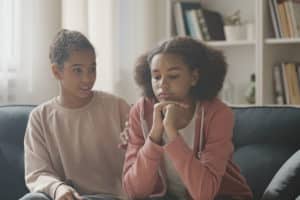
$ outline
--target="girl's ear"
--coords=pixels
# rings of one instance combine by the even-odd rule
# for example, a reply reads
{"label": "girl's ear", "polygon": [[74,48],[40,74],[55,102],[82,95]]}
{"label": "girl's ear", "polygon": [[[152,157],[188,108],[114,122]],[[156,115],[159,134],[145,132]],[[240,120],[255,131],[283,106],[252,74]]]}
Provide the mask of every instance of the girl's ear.
{"label": "girl's ear", "polygon": [[51,66],[52,72],[55,77],[57,80],[61,80],[62,78],[62,72],[59,68],[57,64],[52,64]]}
{"label": "girl's ear", "polygon": [[198,82],[200,77],[200,73],[198,69],[194,69],[192,72],[192,83],[191,81],[192,86],[196,86]]}

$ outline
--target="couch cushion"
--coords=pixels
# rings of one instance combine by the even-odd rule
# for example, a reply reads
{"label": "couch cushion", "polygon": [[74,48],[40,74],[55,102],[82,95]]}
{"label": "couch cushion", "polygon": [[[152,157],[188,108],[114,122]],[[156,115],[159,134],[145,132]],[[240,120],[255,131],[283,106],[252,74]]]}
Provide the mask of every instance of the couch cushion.
{"label": "couch cushion", "polygon": [[271,182],[264,193],[262,200],[268,200],[279,199],[290,200],[288,199],[294,200],[300,193],[300,150],[288,159],[278,171],[273,178]]}
{"label": "couch cushion", "polygon": [[[24,181],[24,163],[23,152],[24,150],[23,145],[24,135],[30,111],[35,107],[33,106],[0,106],[0,180],[1,180],[0,184],[1,190],[0,195],[0,199],[17,199],[27,192]],[[1,184],[5,184],[3,188]]]}
{"label": "couch cushion", "polygon": [[286,106],[282,107],[276,106],[274,107],[270,106],[252,107],[232,107],[235,115],[235,123],[233,137],[233,141],[235,146],[234,159],[240,168],[254,194],[254,199],[260,199],[264,191],[272,179],[272,178],[286,160],[295,152],[300,148],[300,108],[296,107]]}
{"label": "couch cushion", "polygon": [[298,134],[300,131],[300,107],[273,107],[269,106],[255,107],[250,107],[233,107],[235,118],[234,135],[233,140],[236,148],[248,145],[255,144],[282,144],[298,146],[300,147],[300,134]]}
{"label": "couch cushion", "polygon": [[260,199],[265,189],[278,169],[295,150],[284,147],[286,146],[281,146],[261,144],[256,144],[254,145],[248,145],[240,148],[236,150],[233,158],[235,162],[240,168],[242,173],[246,179],[248,183],[254,194],[254,199]]}

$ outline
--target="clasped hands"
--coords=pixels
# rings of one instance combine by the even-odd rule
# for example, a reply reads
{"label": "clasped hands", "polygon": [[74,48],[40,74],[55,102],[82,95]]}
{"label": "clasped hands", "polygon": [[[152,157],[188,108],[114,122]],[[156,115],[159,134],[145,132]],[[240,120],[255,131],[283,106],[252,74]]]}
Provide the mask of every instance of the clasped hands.
{"label": "clasped hands", "polygon": [[[154,105],[153,116],[153,121],[151,129],[149,134],[153,142],[160,144],[164,133],[166,134],[169,141],[175,138],[178,134],[178,130],[183,128],[187,126],[189,122],[186,116],[186,111],[190,107],[186,104],[174,101],[162,101],[164,102],[159,102]],[[125,128],[120,135],[120,137],[122,144],[118,147],[126,149],[128,143],[129,137],[129,123],[126,121]]]}
{"label": "clasped hands", "polygon": [[163,134],[166,134],[167,138],[168,141],[172,141],[178,134],[178,130],[183,128],[186,127],[189,122],[185,116],[187,111],[188,105],[183,103],[172,101],[164,101],[162,102],[157,103],[154,105],[153,118],[153,123],[149,135],[153,142],[160,144],[162,140],[163,136]]}

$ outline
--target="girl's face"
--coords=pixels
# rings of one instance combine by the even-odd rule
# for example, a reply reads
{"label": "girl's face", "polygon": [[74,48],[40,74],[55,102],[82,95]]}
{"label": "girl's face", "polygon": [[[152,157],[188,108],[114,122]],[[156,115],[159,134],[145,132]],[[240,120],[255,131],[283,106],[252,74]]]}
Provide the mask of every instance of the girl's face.
{"label": "girl's face", "polygon": [[152,59],[150,67],[151,69],[151,76],[152,88],[156,97],[160,101],[164,101],[168,100],[188,103],[192,98],[190,94],[191,88],[197,84],[199,77],[198,70],[191,70],[183,61],[178,55],[174,54],[156,54]]}
{"label": "girl's face", "polygon": [[54,73],[56,77],[60,80],[61,90],[61,95],[70,102],[70,104],[76,105],[80,105],[84,104],[89,101],[93,95],[92,89],[96,79],[96,60],[94,52],[91,50],[79,50],[77,51],[72,51],[68,59],[64,63],[63,69],[57,69]]}

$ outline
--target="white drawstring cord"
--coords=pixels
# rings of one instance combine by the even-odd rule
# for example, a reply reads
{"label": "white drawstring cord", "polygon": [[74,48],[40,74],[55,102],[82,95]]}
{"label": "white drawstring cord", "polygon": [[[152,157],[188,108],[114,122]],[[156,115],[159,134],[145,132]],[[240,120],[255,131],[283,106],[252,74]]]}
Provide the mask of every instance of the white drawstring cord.
{"label": "white drawstring cord", "polygon": [[204,126],[204,109],[202,105],[201,107],[201,120],[200,135],[199,150],[198,149],[197,156],[199,160],[201,155],[201,153],[203,148],[203,144],[204,132],[203,134]]}

